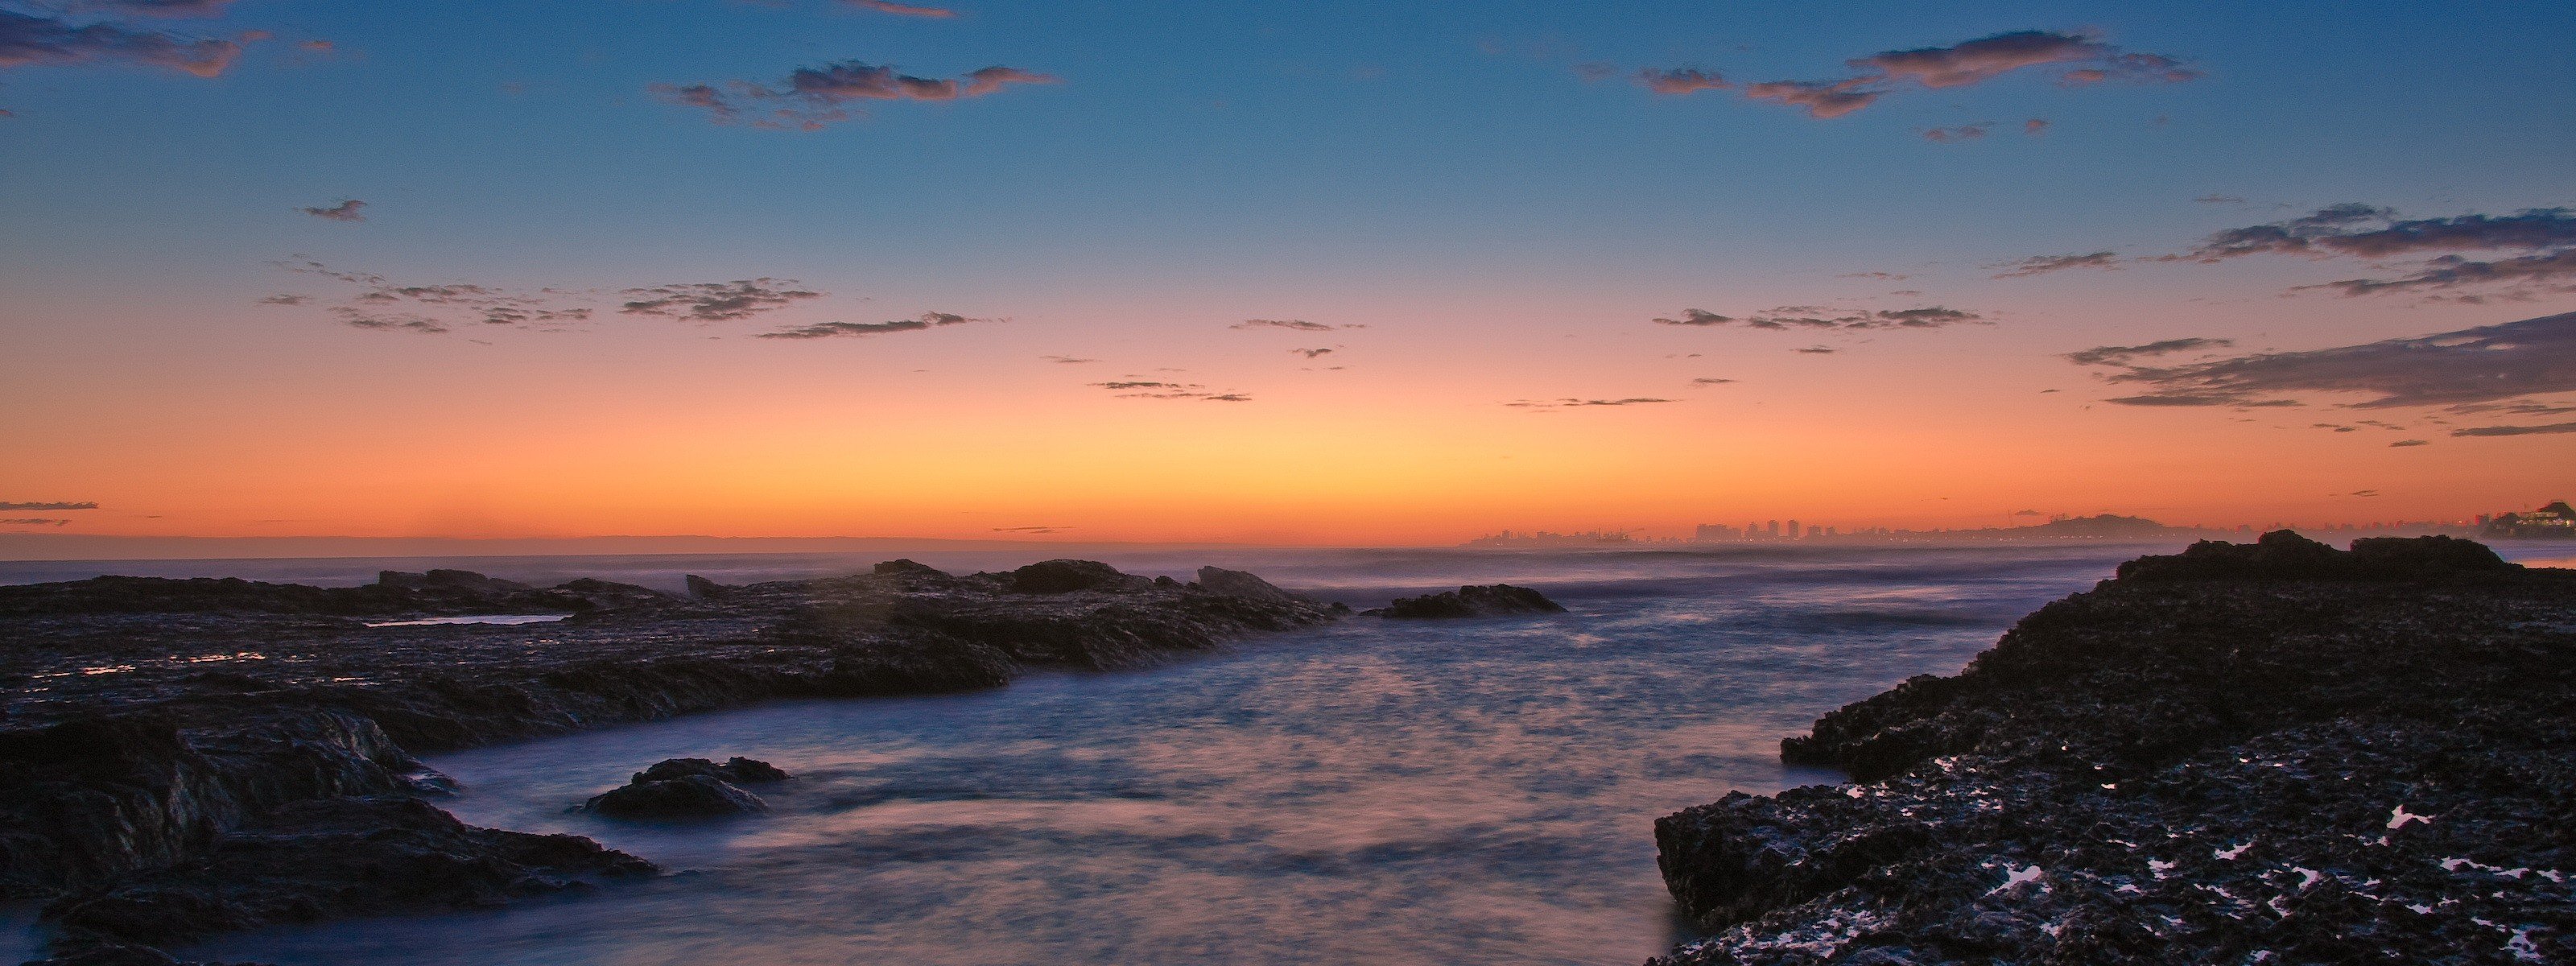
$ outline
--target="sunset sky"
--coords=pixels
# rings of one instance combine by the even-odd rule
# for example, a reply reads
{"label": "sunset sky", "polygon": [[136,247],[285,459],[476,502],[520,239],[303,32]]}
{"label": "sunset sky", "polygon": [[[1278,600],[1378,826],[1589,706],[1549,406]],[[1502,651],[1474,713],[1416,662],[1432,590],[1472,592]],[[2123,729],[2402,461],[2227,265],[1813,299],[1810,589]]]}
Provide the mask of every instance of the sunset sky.
{"label": "sunset sky", "polygon": [[756,0],[0,0],[0,533],[262,536],[822,535],[1359,544],[1448,543],[1502,528],[1645,530],[1785,517],[1844,526],[2008,526],[2014,511],[2132,514],[2202,524],[2462,518],[2576,495],[2576,6],[2563,3],[2221,5],[2188,12],[2126,4],[1315,3]]}

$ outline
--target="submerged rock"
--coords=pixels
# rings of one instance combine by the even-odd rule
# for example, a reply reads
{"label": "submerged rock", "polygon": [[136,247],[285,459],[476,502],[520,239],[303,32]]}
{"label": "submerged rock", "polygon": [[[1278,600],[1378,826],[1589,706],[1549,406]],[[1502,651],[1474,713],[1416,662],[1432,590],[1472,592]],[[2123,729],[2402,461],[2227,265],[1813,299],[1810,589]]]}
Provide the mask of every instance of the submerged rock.
{"label": "submerged rock", "polygon": [[1565,608],[1533,589],[1504,584],[1462,586],[1457,592],[1444,592],[1412,598],[1398,598],[1385,608],[1369,610],[1362,613],[1394,619],[1447,619],[1565,612]]}
{"label": "submerged rock", "polygon": [[2576,725],[2563,712],[2576,698],[2576,572],[2498,567],[2486,548],[2466,541],[2392,541],[2346,553],[2281,532],[2251,546],[2201,544],[2182,555],[2132,561],[2116,579],[2032,613],[1956,677],[1922,677],[1819,718],[1810,734],[1782,742],[1785,762],[1845,769],[1858,784],[1799,788],[1771,796],[1734,795],[1657,821],[1658,863],[1679,906],[1708,935],[1659,964],[1913,963],[2576,962]]}
{"label": "submerged rock", "polygon": [[734,783],[756,784],[783,781],[790,776],[784,771],[762,761],[737,756],[722,764],[701,758],[667,759],[633,775],[629,784],[591,798],[582,806],[583,810],[620,818],[653,819],[709,818],[764,812],[769,808],[764,800]]}

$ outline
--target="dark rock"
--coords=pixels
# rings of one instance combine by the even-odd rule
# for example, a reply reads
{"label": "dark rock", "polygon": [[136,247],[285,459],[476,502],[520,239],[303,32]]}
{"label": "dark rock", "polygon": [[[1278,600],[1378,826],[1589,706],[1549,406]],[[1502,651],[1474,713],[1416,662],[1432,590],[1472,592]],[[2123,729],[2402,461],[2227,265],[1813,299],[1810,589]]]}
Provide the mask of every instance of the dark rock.
{"label": "dark rock", "polygon": [[2576,961],[2576,733],[2563,709],[2576,699],[2576,572],[2498,567],[2484,548],[2464,541],[2392,541],[2346,553],[2278,533],[2251,547],[2211,545],[2122,567],[2122,577],[2034,612],[1954,678],[1922,677],[1819,718],[1810,734],[1782,742],[1784,761],[1845,768],[1859,784],[1731,796],[1657,821],[1659,864],[1680,907],[1709,935],[1659,964],[1966,962],[2027,963]]}
{"label": "dark rock", "polygon": [[790,777],[788,773],[766,762],[737,756],[722,764],[700,758],[666,759],[635,775],[633,782],[669,780],[695,775],[705,775],[732,783],[751,784],[783,781]]}
{"label": "dark rock", "polygon": [[1198,572],[1197,583],[1204,589],[1212,593],[1262,600],[1285,602],[1297,600],[1295,596],[1250,573],[1203,565]]}
{"label": "dark rock", "polygon": [[718,600],[723,598],[732,588],[696,574],[683,575],[688,596],[702,600]]}
{"label": "dark rock", "polygon": [[529,834],[471,827],[423,801],[399,795],[293,802],[225,835],[206,854],[167,869],[128,878],[111,888],[76,893],[47,906],[45,916],[67,927],[127,942],[169,943],[226,931],[330,918],[497,906],[510,900],[589,887],[597,879],[650,875],[651,864],[577,836]]}
{"label": "dark rock", "polygon": [[1444,592],[1417,597],[1396,599],[1388,607],[1362,612],[1393,619],[1448,619],[1565,612],[1565,608],[1550,600],[1534,589],[1503,584],[1462,586],[1457,592]]}
{"label": "dark rock", "polygon": [[[409,900],[318,862],[303,886],[294,862],[241,857],[293,855],[281,846],[243,853],[245,828],[270,843],[296,840],[298,822],[329,834],[330,814],[300,810],[305,802],[443,794],[454,786],[406,752],[444,750],[738,706],[768,699],[916,695],[1002,686],[1029,666],[1117,668],[1214,647],[1228,640],[1332,620],[1333,612],[1313,604],[1223,596],[1131,578],[1090,589],[1038,595],[1013,593],[1011,575],[956,576],[894,560],[864,575],[727,587],[719,599],[689,599],[605,581],[575,581],[544,590],[454,570],[397,576],[364,587],[324,588],[242,581],[117,578],[0,588],[0,763],[0,896],[96,899],[139,887],[160,898],[133,907],[169,910],[211,894],[203,922],[250,922],[266,896],[319,895],[309,914],[322,919]],[[351,616],[576,612],[580,620],[521,626],[366,626]],[[747,783],[776,777],[775,770],[744,758],[665,782]],[[172,885],[208,867],[258,885],[258,896]],[[84,918],[106,928],[150,918],[109,902]],[[78,935],[128,939],[66,928],[56,951],[73,956]],[[386,836],[412,834],[379,810]]]}
{"label": "dark rock", "polygon": [[766,812],[768,804],[757,796],[711,774],[698,773],[667,779],[647,779],[640,775],[629,784],[590,798],[582,808],[587,811],[619,818],[642,819],[685,819],[718,817]]}
{"label": "dark rock", "polygon": [[2341,551],[2286,530],[2264,533],[2253,545],[2200,540],[2179,555],[2142,557],[2119,565],[2117,577],[2135,582],[2287,580],[2416,581],[2506,575],[2522,568],[2504,561],[2482,543],[2445,536],[2364,538],[2354,541],[2350,551]]}
{"label": "dark rock", "polygon": [[1059,594],[1079,591],[1128,589],[1140,585],[1151,586],[1150,580],[1120,572],[1106,564],[1095,561],[1061,559],[1040,562],[1019,568],[1010,574],[1010,590],[1026,594]]}

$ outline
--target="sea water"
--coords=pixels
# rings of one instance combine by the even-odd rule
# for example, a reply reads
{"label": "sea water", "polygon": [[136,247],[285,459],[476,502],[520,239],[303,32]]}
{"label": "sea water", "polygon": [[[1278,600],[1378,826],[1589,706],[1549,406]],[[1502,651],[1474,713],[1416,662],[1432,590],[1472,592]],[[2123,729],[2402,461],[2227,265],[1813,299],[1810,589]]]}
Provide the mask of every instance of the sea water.
{"label": "sea water", "polygon": [[[222,937],[187,956],[289,964],[657,964],[1635,963],[1686,938],[1654,866],[1653,819],[1737,791],[1764,793],[1839,777],[1781,765],[1777,744],[1826,711],[1920,673],[1954,673],[2024,612],[2108,576],[2117,562],[2165,546],[2083,546],[1958,548],[1728,547],[1682,551],[1095,551],[1128,571],[1186,576],[1198,561],[1252,570],[1320,598],[1369,607],[1397,594],[1501,580],[1538,587],[1571,609],[1566,615],[1442,622],[1360,619],[1253,639],[1142,671],[1036,674],[997,691],[933,698],[784,702],[434,757],[466,790],[443,804],[472,824],[588,836],[656,862],[671,874],[505,909],[283,928]],[[663,757],[763,758],[796,777],[753,789],[772,806],[766,815],[702,823],[633,824],[566,810]],[[684,570],[734,581],[855,570],[854,561],[795,558],[553,558],[482,562],[496,576],[587,575],[673,585]],[[355,582],[379,561],[305,562],[273,568]],[[920,560],[957,569],[1025,563],[922,554]]]}

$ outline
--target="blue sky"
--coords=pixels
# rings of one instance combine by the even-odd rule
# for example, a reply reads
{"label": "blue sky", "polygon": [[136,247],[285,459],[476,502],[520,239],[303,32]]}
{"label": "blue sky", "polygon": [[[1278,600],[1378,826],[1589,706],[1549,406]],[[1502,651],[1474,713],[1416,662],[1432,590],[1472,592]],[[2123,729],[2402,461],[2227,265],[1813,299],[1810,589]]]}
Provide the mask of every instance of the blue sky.
{"label": "blue sky", "polygon": [[[2391,224],[2576,207],[2576,8],[2563,4],[956,3],[951,17],[904,16],[846,0],[322,3],[319,0],[0,0],[0,335],[24,348],[0,368],[0,402],[48,415],[42,439],[1,444],[78,490],[149,464],[132,419],[205,404],[196,435],[261,454],[265,418],[323,408],[370,385],[471,386],[528,405],[569,384],[642,412],[660,403],[632,388],[653,378],[799,392],[796,404],[962,404],[1092,393],[1109,379],[1048,366],[1047,357],[1099,357],[1110,376],[1188,370],[1199,396],[1299,398],[1304,412],[1436,413],[1538,399],[1696,396],[1690,418],[1607,411],[1640,446],[1678,433],[1844,439],[1843,446],[1960,449],[2041,434],[2067,442],[2078,477],[2146,473],[2120,454],[2266,453],[2220,422],[2288,433],[2329,425],[2287,413],[2077,410],[2107,400],[2062,355],[2092,347],[2215,339],[2238,352],[2323,350],[2576,310],[2565,281],[2339,297],[2293,286],[2424,269],[2435,248],[2397,260],[2323,251],[2156,262],[2229,229],[2268,225],[2348,202]],[[857,115],[812,130],[768,130],[679,102],[671,91],[701,83],[761,107],[798,69],[893,64],[903,74],[945,80],[996,66],[1045,77],[966,98],[844,102]],[[306,258],[390,285],[466,284],[598,313],[561,335],[492,328],[427,334],[349,330],[353,288],[274,266]],[[2021,32],[2083,47],[2084,55],[1940,88],[1888,79],[1883,97],[1835,118],[1747,96],[1747,84],[1847,79],[1877,69],[1848,62]],[[823,294],[783,301],[724,325],[646,325],[618,310],[623,290],[758,278]],[[1657,326],[1688,308],[1745,318],[1777,306],[1842,312],[1944,306],[1973,314],[1973,323],[1934,331]],[[2320,459],[2352,484],[2304,478],[2226,512],[2328,485],[2359,490],[2379,478],[2415,480],[2424,512],[2503,497],[2358,449]],[[224,70],[62,45],[41,32],[104,25],[245,45]],[[1343,389],[1241,319],[1320,319],[1344,357],[1367,362]],[[791,348],[748,338],[777,325],[882,324],[936,313],[1009,323],[858,329],[869,337]],[[2155,80],[2068,84],[2066,71],[2141,56],[2180,72]],[[1692,69],[1724,76],[1728,87],[1676,95],[1648,90],[1638,71]],[[2015,259],[2112,251],[2100,266],[1997,279]],[[2483,442],[2541,472],[2571,434]],[[2566,235],[2463,257],[2565,252]],[[1947,382],[2010,389],[2011,403],[1962,397]],[[2111,494],[2067,485],[2067,505],[2110,506]],[[1359,426],[1320,416],[1299,430],[1324,438]],[[361,200],[364,221],[306,215]],[[1854,412],[1902,412],[1893,424],[1855,427]]]}

